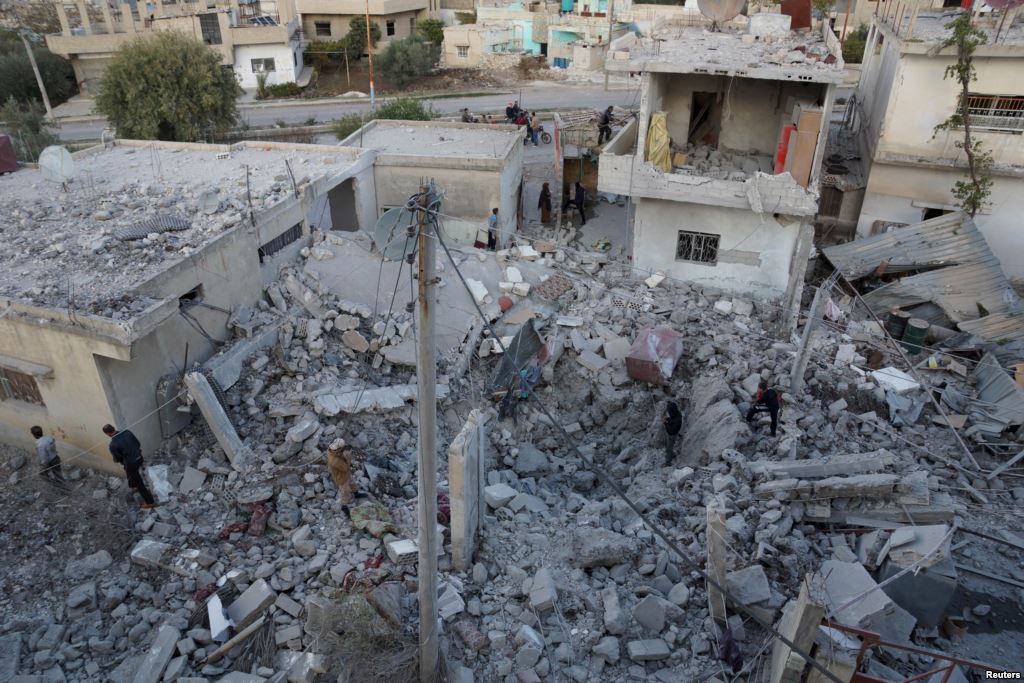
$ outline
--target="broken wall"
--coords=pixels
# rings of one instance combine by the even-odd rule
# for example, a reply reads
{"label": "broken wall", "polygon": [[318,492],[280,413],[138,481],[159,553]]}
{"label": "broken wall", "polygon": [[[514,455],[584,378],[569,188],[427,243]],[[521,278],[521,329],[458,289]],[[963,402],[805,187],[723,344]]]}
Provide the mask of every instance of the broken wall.
{"label": "broken wall", "polygon": [[[786,292],[794,249],[800,232],[801,222],[767,215],[762,219],[757,213],[738,209],[643,198],[636,201],[633,253],[637,267],[643,270],[658,271],[682,280],[721,288],[734,293],[744,293],[773,298],[781,297]],[[678,232],[682,230],[720,235],[717,263],[703,263],[675,260]]]}
{"label": "broken wall", "polygon": [[469,569],[475,548],[477,533],[481,526],[485,512],[483,494],[484,475],[487,443],[486,426],[491,414],[477,408],[470,412],[465,425],[449,446],[448,458],[449,486],[451,509],[451,541],[452,565],[463,572]]}

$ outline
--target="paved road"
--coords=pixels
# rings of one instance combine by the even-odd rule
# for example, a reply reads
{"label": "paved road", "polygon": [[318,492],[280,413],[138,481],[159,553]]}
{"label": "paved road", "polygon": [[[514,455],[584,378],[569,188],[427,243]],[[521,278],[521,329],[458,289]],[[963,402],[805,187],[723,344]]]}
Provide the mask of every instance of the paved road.
{"label": "paved road", "polygon": [[[636,87],[627,90],[621,78],[613,78],[610,91],[605,92],[602,85],[572,85],[544,82],[522,87],[521,105],[528,108],[547,109],[577,109],[588,108],[598,110],[610,104],[629,107],[639,107]],[[298,105],[265,104],[245,105],[240,112],[241,118],[254,128],[269,127],[282,120],[290,124],[300,124],[312,118],[319,122],[327,122],[348,114],[369,111],[369,101],[351,103],[313,103]],[[444,98],[427,100],[435,110],[445,113],[459,112],[464,106],[475,112],[503,112],[509,100],[519,98],[519,88],[514,91],[500,90],[493,95],[459,98]],[[60,138],[70,141],[99,138],[106,124],[101,119],[78,122],[66,122],[59,127]]]}

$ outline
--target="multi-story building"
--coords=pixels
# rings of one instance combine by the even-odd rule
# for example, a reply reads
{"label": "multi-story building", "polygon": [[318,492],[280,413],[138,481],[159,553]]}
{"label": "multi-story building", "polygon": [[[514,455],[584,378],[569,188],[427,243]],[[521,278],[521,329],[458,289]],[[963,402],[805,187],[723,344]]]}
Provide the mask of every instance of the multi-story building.
{"label": "multi-story building", "polygon": [[116,51],[127,42],[155,31],[175,30],[194,36],[218,52],[224,65],[232,67],[244,88],[256,88],[259,73],[267,74],[267,84],[294,82],[301,77],[303,54],[298,18],[291,0],[215,0],[166,0],[148,4],[101,0],[98,7],[103,21],[95,21],[94,5],[84,0],[56,0],[55,4],[61,25],[61,33],[45,37],[49,49],[71,61],[80,89],[87,93],[93,90]]}
{"label": "multi-story building", "polygon": [[[872,234],[893,222],[911,224],[956,210],[953,185],[966,177],[965,152],[957,145],[964,140],[964,129],[935,130],[960,107],[961,86],[944,74],[957,60],[955,47],[940,47],[950,32],[946,26],[959,10],[931,6],[930,2],[907,6],[899,12],[881,7],[873,18],[867,41],[856,103],[848,117],[848,129],[859,133],[863,200],[857,225],[858,235]],[[1024,232],[1018,227],[1024,210],[1024,15],[1018,13],[1019,20],[995,12],[975,14],[975,23],[989,38],[977,48],[974,60],[975,76],[968,98],[972,135],[993,157],[991,204],[975,217],[975,222],[1010,276],[1024,277]]]}
{"label": "multi-story building", "polygon": [[786,301],[789,306],[799,302],[818,199],[816,188],[836,85],[844,76],[836,38],[829,29],[792,33],[788,16],[756,13],[748,24],[743,17],[714,32],[697,26],[668,29],[637,42],[632,48],[610,52],[604,68],[614,72],[643,72],[639,113],[604,148],[599,160],[598,190],[629,197],[633,206],[632,255],[637,267],[697,283]]}
{"label": "multi-story building", "polygon": [[378,26],[381,38],[375,49],[379,50],[393,40],[398,40],[412,35],[419,20],[436,15],[439,9],[440,0],[370,0],[368,5],[362,0],[296,0],[296,6],[301,17],[304,32],[307,40],[332,41],[342,39],[347,35],[351,19],[369,14],[370,21]]}

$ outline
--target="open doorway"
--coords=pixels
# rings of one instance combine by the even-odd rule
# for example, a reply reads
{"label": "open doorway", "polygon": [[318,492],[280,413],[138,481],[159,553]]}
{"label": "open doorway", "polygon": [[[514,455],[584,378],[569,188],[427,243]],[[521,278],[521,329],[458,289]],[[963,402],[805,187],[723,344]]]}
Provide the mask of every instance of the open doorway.
{"label": "open doorway", "polygon": [[[331,224],[330,230],[355,232],[359,229],[358,216],[356,210],[354,179],[350,178],[328,191],[328,199]],[[325,229],[325,226],[316,226],[321,229]]]}
{"label": "open doorway", "polygon": [[717,147],[721,129],[721,94],[716,92],[694,92],[692,97],[690,122],[687,139],[691,144]]}

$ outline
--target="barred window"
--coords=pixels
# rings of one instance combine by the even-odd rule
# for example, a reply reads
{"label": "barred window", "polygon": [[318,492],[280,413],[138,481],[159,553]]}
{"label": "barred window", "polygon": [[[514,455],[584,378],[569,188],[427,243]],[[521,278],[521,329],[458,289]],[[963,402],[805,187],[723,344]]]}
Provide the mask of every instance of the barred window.
{"label": "barred window", "polygon": [[991,95],[968,93],[967,107],[971,126],[981,129],[1018,131],[1024,131],[1024,96]]}
{"label": "barred window", "polygon": [[297,240],[302,236],[302,224],[300,223],[295,225],[277,237],[260,246],[258,250],[259,262],[262,264],[265,258],[271,256]]}
{"label": "barred window", "polygon": [[45,405],[34,376],[6,368],[0,367],[0,400],[16,400],[43,406]]}
{"label": "barred window", "polygon": [[332,37],[331,22],[314,22],[314,28],[316,37]]}
{"label": "barred window", "polygon": [[469,46],[458,45],[456,46],[457,52],[457,56],[460,58],[468,58],[469,54]]}
{"label": "barred window", "polygon": [[720,239],[720,235],[686,231],[678,231],[676,254],[676,260],[716,264]]}

